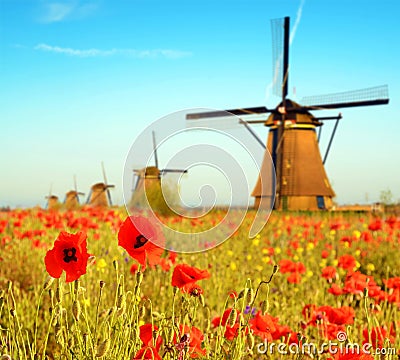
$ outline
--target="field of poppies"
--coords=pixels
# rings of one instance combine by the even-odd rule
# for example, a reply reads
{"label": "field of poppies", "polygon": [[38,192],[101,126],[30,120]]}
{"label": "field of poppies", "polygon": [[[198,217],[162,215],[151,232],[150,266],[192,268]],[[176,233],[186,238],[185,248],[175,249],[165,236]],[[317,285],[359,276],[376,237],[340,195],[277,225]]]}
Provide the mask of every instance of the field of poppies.
{"label": "field of poppies", "polygon": [[[0,359],[191,359],[260,359],[264,358],[372,359],[398,359],[400,346],[400,219],[389,215],[341,213],[291,213],[273,212],[265,228],[253,240],[247,237],[253,214],[249,213],[237,231],[224,243],[210,250],[195,254],[181,254],[162,249],[163,234],[160,228],[142,215],[135,215],[135,220],[143,225],[140,232],[123,209],[84,208],[75,212],[35,209],[0,212]],[[190,232],[207,227],[223,215],[217,210],[199,219],[168,217],[162,219],[165,224]]]}

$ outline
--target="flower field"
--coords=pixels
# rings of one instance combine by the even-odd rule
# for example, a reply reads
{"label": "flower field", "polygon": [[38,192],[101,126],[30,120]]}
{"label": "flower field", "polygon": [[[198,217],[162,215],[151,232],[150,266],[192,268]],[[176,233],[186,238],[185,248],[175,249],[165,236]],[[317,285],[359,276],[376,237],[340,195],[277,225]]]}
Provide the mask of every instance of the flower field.
{"label": "flower field", "polygon": [[[253,240],[247,237],[253,214],[249,213],[232,237],[213,249],[195,254],[180,254],[162,249],[163,232],[141,215],[136,215],[146,231],[139,231],[123,209],[104,209],[85,208],[74,212],[49,212],[39,209],[0,212],[0,359],[216,359],[309,358],[332,359],[398,359],[400,346],[400,219],[389,215],[341,213],[291,213],[273,212],[265,228]],[[165,224],[187,232],[205,228],[222,217],[223,213],[215,212],[199,219],[171,217],[161,219]]]}

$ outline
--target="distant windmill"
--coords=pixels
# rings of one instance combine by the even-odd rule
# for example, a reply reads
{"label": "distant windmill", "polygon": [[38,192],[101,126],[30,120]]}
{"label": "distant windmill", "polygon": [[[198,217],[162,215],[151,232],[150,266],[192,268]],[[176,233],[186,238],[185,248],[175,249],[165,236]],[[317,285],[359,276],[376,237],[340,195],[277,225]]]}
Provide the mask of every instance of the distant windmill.
{"label": "distant windmill", "polygon": [[156,141],[155,137],[155,133],[153,130],[152,135],[154,156],[155,166],[149,166],[139,169],[134,169],[134,181],[133,192],[130,204],[130,207],[141,207],[147,200],[153,209],[161,211],[168,209],[162,190],[161,183],[161,177],[168,173],[187,173],[187,170],[179,169],[159,169],[159,165],[158,158]]}
{"label": "distant windmill", "polygon": [[80,195],[84,196],[84,193],[78,191],[76,177],[74,174],[74,190],[71,190],[67,192],[65,197],[64,204],[66,209],[69,210],[77,209],[78,208],[80,203],[79,198]]}
{"label": "distant windmill", "polygon": [[52,194],[52,183],[49,190],[49,194],[44,198],[48,200],[47,201],[45,207],[48,210],[54,210],[59,209],[60,205],[58,196]]}
{"label": "distant windmill", "polygon": [[103,207],[112,206],[112,201],[111,197],[110,188],[114,188],[116,186],[108,184],[105,170],[103,162],[101,162],[104,182],[102,183],[97,183],[92,186],[87,199],[86,203],[96,207],[98,206]]}
{"label": "distant windmill", "polygon": [[[275,94],[281,96],[282,101],[273,109],[268,109],[264,106],[199,113],[186,115],[189,121],[215,117],[223,117],[235,115],[242,117],[253,115],[270,114],[267,118],[245,121],[241,118],[239,123],[245,126],[261,145],[270,152],[276,172],[276,185],[269,187],[271,169],[269,153],[265,152],[264,158],[258,179],[252,194],[255,198],[255,207],[282,209],[295,210],[307,210],[328,209],[332,207],[332,199],[335,195],[328,180],[324,167],[339,121],[343,117],[340,113],[336,116],[318,117],[313,116],[309,111],[387,104],[389,103],[387,86],[383,86],[334,94],[304,98],[301,105],[287,98],[288,92],[289,62],[289,17],[272,21],[272,30],[278,40],[273,41],[274,59],[273,65],[279,65],[278,71],[274,68],[274,79],[279,71],[281,80],[275,83]],[[336,120],[324,158],[320,154],[318,142],[324,120]],[[248,124],[263,124],[270,128],[266,147]],[[318,139],[315,131],[319,127]],[[275,194],[275,204],[271,203]]]}

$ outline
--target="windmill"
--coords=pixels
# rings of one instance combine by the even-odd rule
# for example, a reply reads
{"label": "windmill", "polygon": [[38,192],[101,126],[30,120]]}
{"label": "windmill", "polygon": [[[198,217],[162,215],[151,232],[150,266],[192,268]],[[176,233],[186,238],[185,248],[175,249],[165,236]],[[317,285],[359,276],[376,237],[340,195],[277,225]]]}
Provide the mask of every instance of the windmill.
{"label": "windmill", "polygon": [[66,210],[72,210],[78,208],[80,203],[79,201],[79,197],[80,195],[84,195],[84,193],[78,191],[76,177],[74,174],[74,190],[67,191],[64,202]]}
{"label": "windmill", "polygon": [[154,131],[152,131],[152,135],[154,159],[155,165],[133,170],[134,174],[134,184],[132,197],[130,203],[130,207],[143,207],[146,203],[148,201],[152,209],[162,212],[167,212],[168,206],[162,191],[161,182],[161,177],[168,173],[187,173],[187,170],[179,169],[159,169],[159,165],[156,140]]}
{"label": "windmill", "polygon": [[44,198],[48,200],[47,201],[45,207],[48,210],[55,210],[59,209],[60,205],[58,196],[52,194],[52,184],[50,185],[49,194]]}
{"label": "windmill", "polygon": [[[281,101],[274,109],[269,109],[264,106],[188,114],[186,118],[190,121],[216,117],[223,117],[236,115],[240,117],[239,123],[245,126],[261,145],[265,148],[265,153],[259,176],[252,194],[255,199],[254,206],[267,208],[273,205],[275,209],[290,210],[307,210],[328,209],[332,207],[332,199],[335,195],[327,177],[324,167],[339,122],[342,117],[341,112],[336,116],[316,117],[310,111],[388,104],[388,86],[382,86],[327,95],[304,98],[301,105],[288,98],[289,63],[289,38],[290,20],[288,16],[282,19],[272,20],[272,28],[275,39],[273,43],[273,61],[278,67],[273,69],[274,79],[282,79],[275,82],[274,92],[281,97]],[[335,120],[335,122],[324,157],[321,156],[318,144],[323,121]],[[250,124],[263,124],[270,128],[266,146],[251,128]],[[276,184],[272,191],[266,191],[264,184],[268,182],[268,176],[272,170],[269,164],[269,155],[266,150],[271,154],[276,173]],[[250,115],[260,115],[263,119],[245,121],[242,117]],[[319,128],[318,137],[315,128]],[[271,204],[274,197],[275,192],[275,203]]]}
{"label": "windmill", "polygon": [[110,188],[114,188],[116,186],[108,184],[105,169],[104,164],[105,163],[101,162],[104,182],[100,183],[97,183],[92,186],[87,199],[86,204],[89,204],[93,206],[98,206],[103,207],[112,206],[112,201],[111,197]]}

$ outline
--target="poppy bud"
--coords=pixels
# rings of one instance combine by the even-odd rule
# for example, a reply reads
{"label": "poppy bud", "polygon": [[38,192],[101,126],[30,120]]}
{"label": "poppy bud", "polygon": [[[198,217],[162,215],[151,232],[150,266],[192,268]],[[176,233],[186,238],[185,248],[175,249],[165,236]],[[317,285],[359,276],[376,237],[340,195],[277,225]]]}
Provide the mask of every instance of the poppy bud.
{"label": "poppy bud", "polygon": [[90,255],[88,259],[88,265],[93,265],[95,263],[96,259],[97,258],[93,255]]}
{"label": "poppy bud", "polygon": [[113,260],[113,266],[116,271],[118,271],[118,261],[117,260]]}
{"label": "poppy bud", "polygon": [[100,284],[100,289],[103,289],[106,283],[102,280],[101,279],[99,286]]}
{"label": "poppy bud", "polygon": [[253,337],[252,333],[248,333],[246,339],[248,347],[248,349],[252,350],[254,348],[255,342],[254,335]]}
{"label": "poppy bud", "polygon": [[203,295],[204,294],[200,294],[199,298],[200,302],[203,307],[205,306],[205,299]]}
{"label": "poppy bud", "polygon": [[146,305],[142,304],[139,310],[139,317],[142,318],[145,316],[146,310],[145,306]]}
{"label": "poppy bud", "polygon": [[368,288],[364,288],[364,289],[363,293],[364,297],[368,297]]}
{"label": "poppy bud", "polygon": [[68,346],[71,350],[73,348],[75,341],[74,343],[74,338],[72,337],[71,336],[68,340]]}
{"label": "poppy bud", "polygon": [[246,294],[246,303],[247,305],[251,305],[253,303],[254,297],[254,290],[252,288],[248,288]]}
{"label": "poppy bud", "polygon": [[50,276],[48,276],[45,281],[43,285],[43,290],[45,290],[45,291],[49,289],[54,281],[54,278]]}
{"label": "poppy bud", "polygon": [[103,357],[108,351],[110,347],[110,339],[105,339],[104,341],[100,343],[97,350],[96,357]]}
{"label": "poppy bud", "polygon": [[12,282],[10,279],[7,283],[7,288],[9,292],[11,291],[12,287]]}
{"label": "poppy bud", "polygon": [[261,304],[261,310],[263,315],[264,315],[268,312],[269,308],[269,303],[268,299],[264,300],[263,300]]}
{"label": "poppy bud", "polygon": [[274,275],[279,271],[279,267],[276,263],[273,268],[273,270],[272,274]]}
{"label": "poppy bud", "polygon": [[57,302],[60,303],[62,302],[62,291],[60,286],[59,285],[56,289],[55,293],[55,297]]}
{"label": "poppy bud", "polygon": [[15,309],[10,309],[10,313],[12,317],[15,317],[16,316],[16,312]]}
{"label": "poppy bud", "polygon": [[233,308],[232,308],[229,315],[228,320],[227,322],[230,327],[233,327],[235,325],[237,318],[237,313],[235,309]]}
{"label": "poppy bud", "polygon": [[81,314],[81,306],[78,300],[75,300],[72,305],[72,312],[74,317],[76,321],[79,321],[79,318]]}
{"label": "poppy bud", "polygon": [[75,280],[74,285],[75,292],[77,295],[79,288],[80,283],[79,279],[77,280]]}
{"label": "poppy bud", "polygon": [[143,277],[143,273],[141,271],[137,271],[136,275],[136,279],[137,285],[141,286],[139,285],[142,283]]}

